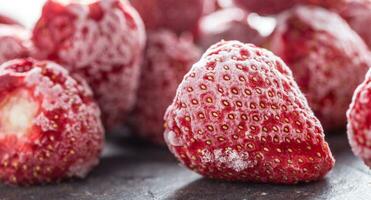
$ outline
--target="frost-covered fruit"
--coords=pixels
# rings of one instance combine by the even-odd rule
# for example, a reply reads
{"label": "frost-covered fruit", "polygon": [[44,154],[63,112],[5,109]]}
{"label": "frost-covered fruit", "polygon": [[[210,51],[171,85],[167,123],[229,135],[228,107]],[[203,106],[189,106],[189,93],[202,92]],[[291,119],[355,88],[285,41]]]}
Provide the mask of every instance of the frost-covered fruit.
{"label": "frost-covered fruit", "polygon": [[353,93],[356,88],[362,81],[368,69],[371,65],[370,55],[366,45],[358,35],[349,27],[345,21],[335,13],[326,10],[318,7],[310,7],[303,6],[294,8],[278,17],[277,27],[271,36],[267,46],[277,55],[283,59],[291,69],[298,84],[307,98],[310,105],[313,110],[322,123],[325,129],[331,129],[346,127],[346,110],[348,109]]}
{"label": "frost-covered fruit", "polygon": [[1,64],[6,61],[17,58],[24,58],[29,56],[30,52],[30,33],[22,27],[21,27],[17,25],[10,25],[0,24],[0,64]]}
{"label": "frost-covered fruit", "polygon": [[371,48],[371,34],[369,28],[370,23],[371,25],[371,1],[367,0],[359,1],[353,0],[348,2],[345,6],[340,9],[338,9],[339,14],[348,22],[352,29],[356,31],[362,38],[365,41],[369,48]]}
{"label": "frost-covered fruit", "polygon": [[20,23],[13,19],[4,15],[1,15],[0,13],[0,24],[15,25],[20,25]]}
{"label": "frost-covered fruit", "polygon": [[198,21],[201,17],[205,11],[205,5],[211,5],[206,2],[210,0],[183,0],[179,1],[169,0],[131,0],[133,6],[137,9],[145,24],[147,30],[155,30],[165,28],[173,31],[179,34],[186,31],[193,31],[197,26]]}
{"label": "frost-covered fruit", "polygon": [[199,31],[197,39],[197,43],[204,49],[208,48],[213,44],[222,40],[236,40],[247,43],[252,43],[256,45],[260,45],[262,43],[263,39],[262,35],[253,27],[248,23],[249,14],[241,9],[235,8],[227,8],[213,13],[202,18],[199,25]]}
{"label": "frost-covered fruit", "polygon": [[179,86],[174,100],[165,113],[166,128],[164,136],[171,151],[184,165],[206,177],[225,180],[289,184],[312,181],[322,178],[334,166],[334,161],[328,145],[324,139],[324,134],[320,123],[309,107],[304,96],[295,82],[290,70],[282,60],[267,50],[257,47],[251,44],[245,44],[235,41],[222,41],[209,48],[199,62],[194,65]]}
{"label": "frost-covered fruit", "polygon": [[265,15],[272,15],[277,14],[296,5],[303,4],[321,6],[327,8],[335,8],[340,7],[348,0],[234,0],[235,4],[252,12],[257,12],[258,14]]}
{"label": "frost-covered fruit", "polygon": [[91,90],[87,85],[80,81],[73,79],[66,70],[57,64],[47,61],[39,61],[28,59],[21,59],[7,62],[0,66],[0,161],[0,180],[6,183],[24,185],[39,184],[58,181],[68,178],[76,177],[83,178],[98,163],[101,150],[103,146],[104,134],[100,118],[100,111],[93,99]]}
{"label": "frost-covered fruit", "polygon": [[357,88],[353,97],[353,100],[347,113],[348,123],[348,137],[354,153],[358,156],[363,159],[366,164],[371,168],[371,69],[366,76],[366,80]]}
{"label": "frost-covered fruit", "polygon": [[103,114],[104,123],[107,129],[110,130],[124,122],[128,113],[134,106],[139,79],[140,71],[140,64],[145,43],[145,35],[144,26],[139,16],[135,10],[127,1],[113,0],[101,0],[86,4],[82,2],[62,2],[55,0],[48,0],[44,6],[42,14],[33,31],[33,40],[38,51],[42,59],[49,59],[62,64],[74,75],[81,76],[86,79],[92,88]]}
{"label": "frost-covered fruit", "polygon": [[200,58],[201,53],[197,47],[196,47],[191,38],[185,35],[179,37],[167,30],[163,30],[159,31],[153,31],[148,33],[148,38],[146,52],[143,65],[142,66],[142,71],[136,106],[133,112],[131,123],[136,130],[135,132],[144,138],[159,144],[164,144],[163,134],[164,130],[163,126],[164,122],[163,119],[166,109],[171,103],[174,97],[178,85],[194,63]]}

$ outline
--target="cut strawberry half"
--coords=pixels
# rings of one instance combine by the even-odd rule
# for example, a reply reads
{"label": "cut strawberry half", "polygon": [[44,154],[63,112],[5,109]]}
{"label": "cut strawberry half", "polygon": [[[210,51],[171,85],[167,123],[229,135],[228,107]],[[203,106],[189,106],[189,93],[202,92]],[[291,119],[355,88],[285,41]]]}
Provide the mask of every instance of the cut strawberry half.
{"label": "cut strawberry half", "polygon": [[9,61],[0,66],[0,180],[7,183],[24,185],[44,183],[63,180],[72,177],[83,177],[97,164],[102,147],[104,138],[102,125],[100,119],[100,110],[92,98],[92,94],[89,88],[85,83],[73,79],[65,69],[54,63],[27,59]]}

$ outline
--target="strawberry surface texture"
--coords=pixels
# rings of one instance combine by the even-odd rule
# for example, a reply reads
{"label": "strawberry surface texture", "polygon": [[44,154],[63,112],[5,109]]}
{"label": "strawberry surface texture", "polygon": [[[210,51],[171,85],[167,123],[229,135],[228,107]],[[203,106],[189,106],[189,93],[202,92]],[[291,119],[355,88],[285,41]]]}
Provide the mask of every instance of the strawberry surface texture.
{"label": "strawberry surface texture", "polygon": [[206,177],[223,180],[285,184],[291,184],[318,180],[325,176],[333,167],[334,161],[328,145],[325,140],[322,126],[309,107],[307,101],[297,85],[291,71],[282,60],[269,51],[250,44],[246,44],[236,41],[221,41],[208,49],[200,59],[185,76],[178,88],[174,101],[168,108],[165,117],[165,130],[164,134],[168,147],[181,163],[190,169]]}
{"label": "strawberry surface texture", "polygon": [[369,71],[364,82],[358,87],[353,97],[353,100],[347,113],[348,121],[348,137],[354,153],[358,156],[363,159],[366,164],[371,168],[371,71]]}

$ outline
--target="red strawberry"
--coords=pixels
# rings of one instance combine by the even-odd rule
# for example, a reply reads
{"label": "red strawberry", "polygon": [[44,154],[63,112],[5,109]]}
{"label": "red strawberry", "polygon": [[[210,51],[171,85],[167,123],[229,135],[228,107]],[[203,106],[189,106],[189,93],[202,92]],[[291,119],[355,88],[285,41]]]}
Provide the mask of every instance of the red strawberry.
{"label": "red strawberry", "polygon": [[270,15],[277,14],[296,5],[300,4],[304,4],[320,6],[327,8],[333,8],[340,7],[348,0],[234,0],[235,3],[239,6],[248,10],[252,12],[256,12],[263,15]]}
{"label": "red strawberry", "polygon": [[15,25],[20,25],[20,23],[13,19],[4,15],[1,15],[0,13],[0,24]]}
{"label": "red strawberry", "polygon": [[307,97],[310,105],[326,129],[332,129],[346,126],[346,111],[348,107],[355,89],[362,80],[364,76],[371,64],[367,47],[358,35],[336,14],[321,8],[301,6],[303,7],[297,7],[283,14],[279,18],[275,32],[271,36],[271,42],[269,48],[286,62],[291,68],[297,82],[304,93]]}
{"label": "red strawberry", "polygon": [[353,100],[347,113],[348,123],[348,137],[354,153],[358,156],[363,159],[366,164],[371,168],[371,69],[366,76],[366,80],[358,87],[353,97]]}
{"label": "red strawberry", "polygon": [[91,91],[87,85],[72,78],[67,71],[57,64],[51,62],[26,59],[9,61],[0,66],[0,166],[0,180],[7,183],[25,185],[51,182],[73,177],[84,177],[97,163],[103,144],[103,131],[100,119],[100,110],[93,100]]}
{"label": "red strawberry", "polygon": [[367,0],[362,1],[351,0],[353,1],[347,1],[349,2],[345,6],[340,9],[338,9],[339,14],[348,22],[352,29],[356,31],[364,40],[367,44],[370,49],[371,47],[371,34],[369,30],[369,26],[371,22],[371,1]]}
{"label": "red strawberry", "polygon": [[263,38],[258,31],[251,26],[248,21],[249,14],[241,9],[235,8],[228,8],[213,13],[202,18],[199,27],[198,42],[205,50],[211,45],[223,39],[226,40],[239,40],[239,41],[252,43],[258,45],[262,43]]}
{"label": "red strawberry", "polygon": [[283,61],[268,51],[250,44],[245,44],[235,41],[223,41],[211,47],[203,56],[199,62],[195,64],[179,86],[174,100],[165,114],[166,128],[164,135],[169,148],[182,163],[189,168],[209,178],[238,181],[247,181],[291,184],[304,181],[311,181],[320,179],[333,167],[334,161],[328,145],[324,139],[324,134],[320,123],[309,107],[306,100],[294,80],[290,70]]}
{"label": "red strawberry", "polygon": [[17,58],[24,58],[29,56],[30,52],[30,36],[29,32],[24,29],[24,28],[17,25],[6,25],[0,24],[0,64],[1,64],[6,61]]}
{"label": "red strawberry", "polygon": [[63,4],[55,0],[49,0],[45,5],[41,16],[33,32],[33,40],[37,48],[44,56],[40,57],[53,60],[61,63],[74,74],[84,77],[92,87],[96,98],[102,110],[105,124],[109,130],[123,122],[129,111],[133,108],[135,101],[135,96],[138,85],[139,77],[140,63],[145,41],[145,34],[142,22],[136,12],[127,1],[113,0],[105,0],[95,1],[90,4],[84,4],[80,2]]}
{"label": "red strawberry", "polygon": [[179,1],[169,0],[131,0],[133,6],[137,9],[143,20],[148,30],[153,30],[165,28],[173,31],[177,33],[181,33],[187,31],[192,31],[196,28],[198,20],[199,20],[205,11],[205,7],[210,0],[183,0]]}
{"label": "red strawberry", "polygon": [[138,100],[132,116],[132,121],[137,133],[143,137],[160,144],[164,144],[163,135],[163,117],[166,109],[173,99],[178,85],[186,73],[191,67],[200,57],[201,53],[191,40],[185,36],[177,37],[174,33],[164,30],[159,31],[149,32],[146,53],[142,70],[141,81],[138,93]]}

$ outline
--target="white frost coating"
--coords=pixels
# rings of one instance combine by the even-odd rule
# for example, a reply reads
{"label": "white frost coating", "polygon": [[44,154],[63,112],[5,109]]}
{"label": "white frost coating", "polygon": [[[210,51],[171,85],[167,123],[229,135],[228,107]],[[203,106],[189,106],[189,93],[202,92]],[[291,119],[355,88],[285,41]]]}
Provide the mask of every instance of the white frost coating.
{"label": "white frost coating", "polygon": [[165,134],[165,138],[167,142],[174,146],[182,146],[183,144],[183,142],[181,141],[179,137],[177,137],[175,132],[171,131]]}
{"label": "white frost coating", "polygon": [[[46,110],[49,111],[53,110],[57,108],[61,108],[66,110],[70,107],[72,103],[78,103],[82,100],[75,96],[71,96],[65,93],[61,85],[55,85],[50,79],[46,77],[41,74],[41,68],[34,68],[25,79],[27,85],[32,86],[37,85],[34,92],[36,96],[41,96],[45,98],[42,103],[42,107]],[[69,90],[76,91],[75,87],[71,87],[72,85],[68,83],[72,79],[66,79],[66,86],[70,86]],[[62,73],[65,72],[63,69]]]}
{"label": "white frost coating", "polygon": [[52,131],[56,130],[55,128],[55,124],[49,119],[43,114],[45,113],[41,113],[34,119],[33,123],[39,126],[40,126],[42,131]]}
{"label": "white frost coating", "polygon": [[237,152],[236,150],[230,149],[225,150],[221,149],[217,149],[212,152],[206,149],[203,149],[201,153],[201,162],[205,164],[215,164],[219,167],[221,168],[225,167],[231,169],[236,172],[240,172],[248,168],[255,167],[253,166],[257,164],[250,160],[249,161],[249,157],[248,153],[244,152]]}

